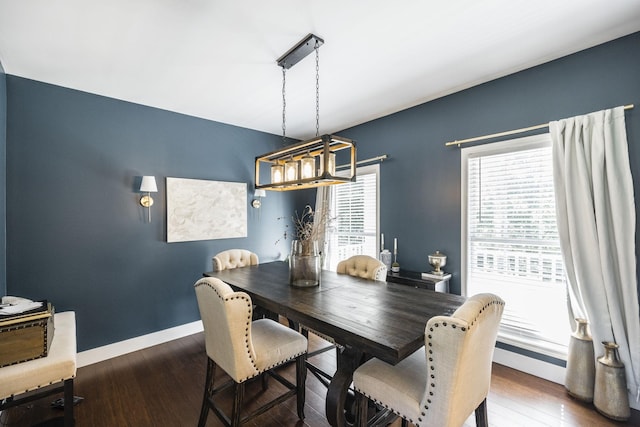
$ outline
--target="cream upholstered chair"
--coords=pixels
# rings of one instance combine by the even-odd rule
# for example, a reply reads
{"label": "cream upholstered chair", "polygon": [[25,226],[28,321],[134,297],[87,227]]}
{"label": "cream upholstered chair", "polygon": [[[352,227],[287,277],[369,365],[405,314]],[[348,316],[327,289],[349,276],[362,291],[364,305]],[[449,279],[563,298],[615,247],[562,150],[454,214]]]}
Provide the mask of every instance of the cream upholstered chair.
{"label": "cream upholstered chair", "polygon": [[[214,271],[219,271],[255,265],[259,265],[259,260],[258,255],[250,251],[243,249],[228,249],[217,254],[212,258],[213,268]],[[277,320],[278,316],[261,307],[254,305],[253,316],[254,320],[265,317],[271,318]]]}
{"label": "cream upholstered chair", "polygon": [[364,255],[356,255],[342,261],[337,264],[336,272],[339,274],[346,274],[371,280],[386,281],[387,273],[387,269],[384,263],[370,256]]}
{"label": "cream upholstered chair", "polygon": [[222,270],[255,265],[259,265],[259,258],[256,254],[244,249],[228,249],[217,254],[212,258],[213,268],[214,271],[222,271]]}
{"label": "cream upholstered chair", "polygon": [[394,366],[377,359],[368,360],[354,372],[353,381],[356,392],[358,426],[366,426],[368,399],[392,411],[403,418],[403,425],[408,421],[417,426],[434,426],[443,427],[462,426],[475,409],[477,426],[487,426],[486,398],[489,391],[493,353],[498,329],[504,306],[504,300],[492,294],[479,294],[469,298],[452,316],[437,316],[430,319],[425,327],[425,346]]}
{"label": "cream upholstered chair", "polygon": [[[336,271],[339,274],[344,274],[369,280],[380,281],[386,281],[387,273],[387,269],[384,263],[372,257],[365,255],[356,255],[342,261],[337,264]],[[333,349],[340,351],[333,338],[320,333],[303,325],[301,327],[303,334],[308,337],[308,330],[332,344],[323,347],[308,354],[308,358]],[[310,362],[307,362],[307,367],[317,379],[327,386],[332,378],[332,376],[319,367]]]}
{"label": "cream upholstered chair", "polygon": [[[306,374],[305,357],[307,350],[307,339],[299,333],[270,319],[261,319],[252,321],[252,304],[249,295],[243,292],[234,292],[230,286],[216,278],[207,277],[199,280],[194,286],[205,335],[205,343],[208,360],[204,395],[198,426],[204,427],[210,408],[226,426],[238,426],[291,397],[297,395],[297,411],[300,419],[304,419],[305,387]],[[263,374],[269,374],[285,386],[288,390],[247,415],[241,417],[245,385],[248,380],[258,377]],[[227,417],[214,402],[214,396],[232,385],[235,393],[231,417]],[[271,370],[294,359],[296,363],[296,381],[295,385]],[[225,384],[214,388],[215,371],[218,365],[232,379]]]}
{"label": "cream upholstered chair", "polygon": [[54,314],[54,329],[53,338],[47,356],[7,366],[0,368],[0,412],[15,406],[20,405],[57,393],[64,392],[64,427],[70,427],[74,425],[73,407],[74,403],[73,388],[77,369],[76,364],[76,325],[75,312],[68,311]]}

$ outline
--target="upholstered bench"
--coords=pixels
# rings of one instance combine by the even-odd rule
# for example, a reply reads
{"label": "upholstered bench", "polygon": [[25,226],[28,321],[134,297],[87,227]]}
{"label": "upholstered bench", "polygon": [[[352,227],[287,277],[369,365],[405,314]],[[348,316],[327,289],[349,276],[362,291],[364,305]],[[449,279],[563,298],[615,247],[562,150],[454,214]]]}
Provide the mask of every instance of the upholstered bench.
{"label": "upholstered bench", "polygon": [[73,380],[76,375],[76,333],[75,312],[71,311],[55,314],[54,321],[55,330],[52,342],[47,356],[37,359],[0,368],[0,411],[56,393],[64,391],[64,427],[74,426],[73,407]]}

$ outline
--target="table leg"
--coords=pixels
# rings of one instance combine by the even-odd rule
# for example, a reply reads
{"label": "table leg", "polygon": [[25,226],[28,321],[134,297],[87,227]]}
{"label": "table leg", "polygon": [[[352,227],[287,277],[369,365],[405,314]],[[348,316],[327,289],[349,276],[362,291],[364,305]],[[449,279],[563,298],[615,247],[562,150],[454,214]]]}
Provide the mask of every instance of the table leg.
{"label": "table leg", "polygon": [[[353,396],[349,399],[349,388],[351,384],[354,370],[362,363],[363,353],[361,350],[348,346],[341,348],[338,354],[337,369],[329,385],[326,398],[326,405],[325,409],[327,419],[332,426],[337,427],[342,427],[349,426],[354,424],[355,410]],[[352,404],[347,404],[347,400],[350,400]]]}

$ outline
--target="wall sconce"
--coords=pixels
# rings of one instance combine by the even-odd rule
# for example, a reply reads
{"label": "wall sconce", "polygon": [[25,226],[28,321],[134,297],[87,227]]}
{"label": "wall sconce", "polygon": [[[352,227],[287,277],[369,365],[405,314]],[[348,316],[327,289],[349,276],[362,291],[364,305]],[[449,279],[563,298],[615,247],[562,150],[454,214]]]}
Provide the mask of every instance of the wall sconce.
{"label": "wall sconce", "polygon": [[149,222],[151,222],[150,209],[154,202],[150,194],[152,192],[158,192],[157,188],[156,181],[154,176],[143,176],[140,187],[140,192],[145,192],[148,194],[140,198],[140,204],[148,209],[148,216]]}
{"label": "wall sconce", "polygon": [[254,208],[259,209],[261,206],[261,199],[262,197],[266,197],[266,191],[263,189],[256,189],[254,193],[254,195],[255,199],[251,201],[251,206]]}

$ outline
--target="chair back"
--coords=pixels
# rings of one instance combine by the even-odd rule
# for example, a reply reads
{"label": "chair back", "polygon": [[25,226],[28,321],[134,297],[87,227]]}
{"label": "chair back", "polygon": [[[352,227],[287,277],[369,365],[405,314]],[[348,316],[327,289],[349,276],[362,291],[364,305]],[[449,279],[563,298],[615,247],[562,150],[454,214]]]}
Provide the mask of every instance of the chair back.
{"label": "chair back", "polygon": [[254,265],[259,265],[259,259],[256,254],[244,249],[229,249],[219,253],[212,258],[213,266],[213,271],[218,271]]}
{"label": "chair back", "polygon": [[469,415],[487,398],[490,384],[493,354],[500,321],[505,303],[500,297],[487,293],[472,296],[450,316],[435,316],[428,321],[425,331],[425,350],[427,361],[427,371],[429,375],[427,386],[421,405],[425,412],[424,425],[440,425],[446,419],[446,426],[462,426]]}
{"label": "chair back", "polygon": [[363,278],[370,280],[386,281],[387,269],[384,263],[370,256],[364,255],[356,255],[342,261],[337,264],[336,272],[339,274],[347,274],[351,276]]}
{"label": "chair back", "polygon": [[204,328],[206,352],[209,357],[238,383],[255,376],[259,373],[255,366],[256,355],[254,349],[251,336],[252,316],[252,304],[250,296],[243,292],[234,292],[230,286],[216,278],[207,277],[198,280],[194,286],[200,313]]}

